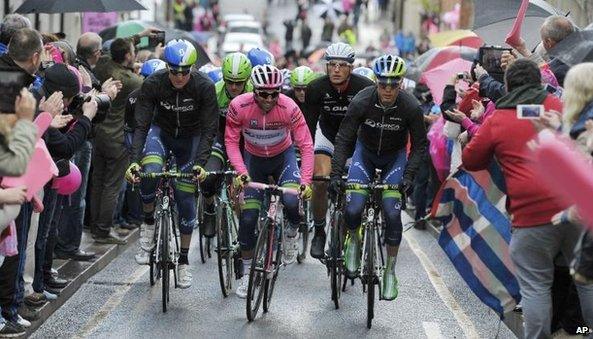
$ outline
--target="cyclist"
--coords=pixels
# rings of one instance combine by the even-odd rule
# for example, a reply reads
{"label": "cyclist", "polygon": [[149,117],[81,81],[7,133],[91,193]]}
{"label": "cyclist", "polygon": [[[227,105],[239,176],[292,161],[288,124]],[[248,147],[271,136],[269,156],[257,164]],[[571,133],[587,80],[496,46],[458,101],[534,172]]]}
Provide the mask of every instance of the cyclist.
{"label": "cyclist", "polygon": [[352,73],[360,75],[366,77],[372,81],[376,81],[376,77],[372,69],[367,67],[358,67],[354,69],[353,69]]}
{"label": "cyclist", "polygon": [[[162,172],[163,165],[170,152],[174,155],[177,167],[183,172],[195,173],[195,179],[203,180],[206,172],[200,167],[206,163],[216,131],[216,118],[218,114],[214,85],[204,74],[192,69],[192,65],[197,61],[197,51],[188,40],[176,39],[167,43],[164,52],[164,58],[167,63],[167,69],[155,72],[145,80],[141,88],[141,93],[135,107],[136,123],[132,148],[132,162],[125,176],[131,181],[140,182],[139,178],[133,174],[140,170],[140,160],[144,172]],[[188,255],[193,227],[196,220],[195,186],[192,180],[183,179],[176,182],[175,195],[179,216],[179,227],[181,238],[178,274],[178,287],[187,288],[191,286],[192,277],[189,271]],[[155,195],[157,180],[143,179],[140,188],[143,205],[145,231],[140,243],[144,250],[148,251],[152,250],[155,227],[154,209]]]}
{"label": "cyclist", "polygon": [[[313,144],[303,116],[297,105],[288,97],[279,92],[283,82],[281,71],[267,64],[253,67],[251,78],[254,88],[254,94],[248,93],[236,97],[230,104],[226,120],[225,143],[228,156],[232,165],[239,174],[235,182],[237,186],[244,186],[247,181],[266,182],[271,175],[279,186],[298,188],[302,198],[309,199],[312,193],[310,186],[313,169]],[[239,236],[243,262],[243,272],[248,272],[256,241],[256,228],[263,192],[249,188],[245,188],[243,204],[241,208]],[[297,197],[285,193],[282,200],[285,207],[285,215],[289,221],[285,228],[284,263],[294,263],[297,251],[298,226],[301,220]],[[244,274],[236,292],[239,297],[244,298],[247,294],[248,274]],[[301,150],[302,165],[299,173],[293,142]],[[243,152],[240,145],[241,136],[245,144]]]}
{"label": "cyclist", "polygon": [[[385,240],[387,247],[387,262],[382,281],[382,298],[389,300],[395,299],[398,293],[395,272],[395,264],[402,233],[400,210],[402,203],[401,191],[408,191],[412,186],[414,176],[422,162],[427,145],[425,128],[419,103],[414,96],[400,89],[406,68],[404,60],[394,55],[383,55],[374,61],[373,70],[377,78],[377,85],[363,90],[353,99],[337,135],[335,152],[332,162],[330,193],[333,199],[340,193],[343,183],[341,177],[347,159],[352,153],[352,164],[348,173],[348,183],[370,184],[376,169],[382,169],[381,179],[384,184],[402,185],[403,189],[399,191],[391,190],[384,191],[382,197],[382,211],[386,223]],[[367,190],[348,190],[346,194],[345,221],[347,232],[344,249],[345,266],[349,275],[355,275],[360,265],[360,234],[357,229],[361,223],[361,217],[368,194]],[[409,134],[411,138],[411,151],[409,160],[406,160],[406,148]]]}
{"label": "cyclist", "polygon": [[305,93],[307,85],[316,78],[319,76],[307,66],[299,66],[292,71],[290,75],[290,85],[291,89],[285,93],[288,96],[295,101],[303,113],[314,142],[315,127],[317,122],[315,118],[311,113],[305,103]]}
{"label": "cyclist", "polygon": [[[355,52],[350,45],[343,43],[334,43],[325,50],[326,70],[326,75],[312,81],[308,86],[306,91],[305,102],[313,116],[316,126],[314,152],[315,150],[315,176],[328,176],[331,171],[331,158],[334,152],[334,141],[341,122],[353,97],[361,90],[374,84],[368,78],[352,73]],[[325,230],[327,207],[327,184],[323,182],[315,182],[313,186],[314,192],[312,203],[315,232],[311,247],[311,256],[315,258],[323,258],[326,235]]]}
{"label": "cyclist", "polygon": [[[216,171],[221,170],[226,167],[227,159],[224,144],[224,140],[227,110],[231,100],[241,94],[253,91],[253,86],[249,80],[252,68],[249,59],[242,53],[237,52],[229,54],[223,59],[222,68],[222,80],[216,83],[216,90],[219,112],[219,116],[218,133],[209,158],[205,168],[208,171]],[[202,192],[205,198],[204,219],[204,235],[210,237],[215,234],[215,214],[213,202],[213,197],[221,185],[222,178],[212,177],[208,177],[204,182],[202,186]]]}
{"label": "cyclist", "polygon": [[268,51],[259,47],[255,47],[248,52],[247,56],[250,61],[252,66],[254,67],[258,65],[275,65],[275,59],[273,55]]}

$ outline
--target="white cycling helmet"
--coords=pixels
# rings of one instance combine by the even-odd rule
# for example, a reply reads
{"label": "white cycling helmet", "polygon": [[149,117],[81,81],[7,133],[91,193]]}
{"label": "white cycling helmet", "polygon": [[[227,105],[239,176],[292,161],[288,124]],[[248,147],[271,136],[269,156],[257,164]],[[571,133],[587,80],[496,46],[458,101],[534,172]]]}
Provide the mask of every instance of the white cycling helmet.
{"label": "white cycling helmet", "polygon": [[251,75],[251,81],[253,85],[256,89],[279,89],[283,84],[284,79],[282,73],[279,69],[274,66],[265,64],[267,65],[258,65],[253,67]]}
{"label": "white cycling helmet", "polygon": [[334,43],[327,47],[324,57],[326,61],[333,60],[344,60],[350,63],[353,63],[355,59],[355,52],[353,48],[349,45],[345,43],[340,42]]}

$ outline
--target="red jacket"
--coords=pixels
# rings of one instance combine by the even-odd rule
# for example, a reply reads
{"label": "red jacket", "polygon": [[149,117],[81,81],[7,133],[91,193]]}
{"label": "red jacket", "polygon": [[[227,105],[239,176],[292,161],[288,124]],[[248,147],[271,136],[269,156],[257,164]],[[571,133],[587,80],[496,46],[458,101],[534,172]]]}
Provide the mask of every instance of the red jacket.
{"label": "red jacket", "polygon": [[[531,121],[518,119],[516,115],[516,109],[496,109],[491,116],[480,128],[462,152],[462,162],[465,169],[473,171],[486,169],[495,156],[502,168],[506,183],[507,195],[510,200],[509,209],[513,226],[518,227],[531,227],[550,223],[552,216],[568,207],[555,199],[555,194],[544,187],[533,164],[532,154],[525,144],[535,137],[537,132]],[[543,103],[546,110],[562,111],[562,104],[560,100],[549,94]]]}

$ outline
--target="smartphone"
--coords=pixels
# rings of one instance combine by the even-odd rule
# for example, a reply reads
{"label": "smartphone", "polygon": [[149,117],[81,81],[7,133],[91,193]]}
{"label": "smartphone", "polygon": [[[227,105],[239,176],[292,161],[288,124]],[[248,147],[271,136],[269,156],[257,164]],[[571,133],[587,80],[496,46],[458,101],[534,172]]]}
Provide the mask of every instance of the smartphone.
{"label": "smartphone", "polygon": [[480,63],[489,74],[505,74],[501,66],[501,59],[502,53],[506,51],[510,52],[512,50],[509,48],[505,48],[498,46],[484,46],[479,48],[478,59]]}
{"label": "smartphone", "polygon": [[163,31],[158,31],[154,37],[149,37],[149,47],[156,47],[160,42],[164,47],[165,41],[165,32]]}
{"label": "smartphone", "polygon": [[4,69],[0,69],[0,93],[3,93],[0,96],[0,113],[15,113],[15,99],[19,94],[23,87],[28,87],[30,83],[29,78],[30,78],[27,74],[20,71]]}
{"label": "smartphone", "polygon": [[539,119],[542,114],[543,114],[544,110],[544,106],[542,105],[517,105],[517,118],[520,119]]}

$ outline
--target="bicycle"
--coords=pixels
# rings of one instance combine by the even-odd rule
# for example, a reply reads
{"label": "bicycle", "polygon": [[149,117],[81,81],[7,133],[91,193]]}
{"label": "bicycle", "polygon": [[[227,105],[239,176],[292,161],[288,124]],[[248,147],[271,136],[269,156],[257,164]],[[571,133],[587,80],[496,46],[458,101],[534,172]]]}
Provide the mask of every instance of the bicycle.
{"label": "bicycle", "polygon": [[252,188],[263,190],[270,196],[268,209],[266,215],[259,218],[258,226],[259,233],[249,274],[248,291],[246,299],[246,311],[247,317],[250,322],[254,320],[256,316],[263,299],[263,311],[267,313],[271,304],[275,284],[280,267],[283,266],[282,259],[283,238],[284,224],[282,214],[281,195],[285,193],[297,195],[300,193],[295,189],[260,183],[251,182],[246,185]]}
{"label": "bicycle", "polygon": [[366,291],[367,297],[367,328],[371,328],[374,315],[375,291],[375,285],[378,285],[379,295],[379,300],[381,300],[381,283],[382,275],[385,265],[385,255],[382,244],[383,229],[382,206],[382,193],[386,190],[400,190],[402,185],[379,184],[381,171],[377,169],[374,182],[370,184],[358,184],[354,183],[346,184],[346,189],[367,190],[372,191],[367,200],[362,216],[363,246],[361,258],[363,263],[360,275],[360,278],[363,285],[363,291]]}
{"label": "bicycle", "polygon": [[198,229],[199,239],[199,244],[201,264],[205,264],[207,258],[211,258],[211,237],[204,236],[204,225],[203,221],[204,215],[204,198],[199,189],[196,193],[197,216],[197,220],[193,230]]}
{"label": "bicycle", "polygon": [[216,246],[215,251],[217,255],[218,268],[220,285],[223,297],[227,297],[232,289],[232,277],[234,273],[237,280],[242,276],[242,265],[240,261],[240,253],[238,237],[238,222],[235,202],[238,195],[233,190],[233,178],[237,173],[234,171],[213,171],[207,172],[207,176],[218,176],[223,177],[223,185],[219,193],[215,194],[214,199],[214,209],[216,212]]}
{"label": "bicycle", "polygon": [[180,250],[179,237],[177,230],[177,222],[175,214],[174,185],[172,181],[175,179],[190,178],[194,176],[190,173],[182,173],[177,170],[170,157],[165,163],[165,167],[161,173],[151,173],[137,172],[136,175],[142,179],[160,179],[156,192],[155,229],[155,246],[150,254],[150,282],[152,287],[158,279],[162,279],[162,306],[163,312],[167,312],[167,306],[170,300],[170,272],[173,271],[174,287],[177,288],[177,274],[178,262]]}

